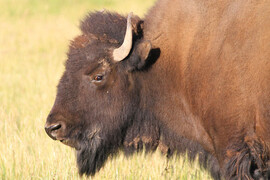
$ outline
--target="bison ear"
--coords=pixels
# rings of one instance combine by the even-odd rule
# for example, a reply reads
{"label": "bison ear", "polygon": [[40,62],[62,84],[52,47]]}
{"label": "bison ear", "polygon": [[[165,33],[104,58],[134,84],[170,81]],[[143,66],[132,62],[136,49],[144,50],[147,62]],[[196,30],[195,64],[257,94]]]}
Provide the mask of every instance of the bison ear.
{"label": "bison ear", "polygon": [[134,49],[135,49],[131,56],[130,60],[128,62],[129,66],[128,70],[131,71],[136,70],[140,70],[144,68],[147,63],[148,59],[149,58],[152,47],[150,41],[144,40],[140,40],[140,41],[136,43]]}
{"label": "bison ear", "polygon": [[141,60],[141,61],[145,61],[148,57],[152,48],[152,46],[150,42],[151,41],[143,40],[142,42],[138,44],[136,51]]}

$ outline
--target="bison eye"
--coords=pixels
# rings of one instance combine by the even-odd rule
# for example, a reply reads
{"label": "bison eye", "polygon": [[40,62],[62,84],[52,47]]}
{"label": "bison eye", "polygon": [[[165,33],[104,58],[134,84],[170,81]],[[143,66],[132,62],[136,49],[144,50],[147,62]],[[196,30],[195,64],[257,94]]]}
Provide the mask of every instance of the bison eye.
{"label": "bison eye", "polygon": [[96,75],[93,80],[98,82],[102,81],[103,77],[102,75]]}

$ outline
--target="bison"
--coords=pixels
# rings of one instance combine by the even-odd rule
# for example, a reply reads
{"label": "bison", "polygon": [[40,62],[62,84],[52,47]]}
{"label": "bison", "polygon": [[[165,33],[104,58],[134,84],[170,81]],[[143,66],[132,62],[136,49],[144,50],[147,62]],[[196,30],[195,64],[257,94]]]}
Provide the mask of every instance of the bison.
{"label": "bison", "polygon": [[45,125],[45,130],[50,137],[76,149],[77,155],[77,163],[80,174],[93,175],[103,166],[108,156],[116,154],[121,149],[129,153],[140,150],[145,146],[147,150],[154,150],[159,146],[166,147],[166,152],[188,152],[189,158],[194,158],[198,153],[201,164],[209,169],[215,179],[268,179],[270,175],[270,41],[270,1],[262,0],[226,0],[222,1],[208,0],[158,0],[143,19],[131,14],[125,17],[116,13],[106,12],[91,12],[80,24],[81,34],[71,42],[65,67],[65,71],[59,83],[56,99]]}

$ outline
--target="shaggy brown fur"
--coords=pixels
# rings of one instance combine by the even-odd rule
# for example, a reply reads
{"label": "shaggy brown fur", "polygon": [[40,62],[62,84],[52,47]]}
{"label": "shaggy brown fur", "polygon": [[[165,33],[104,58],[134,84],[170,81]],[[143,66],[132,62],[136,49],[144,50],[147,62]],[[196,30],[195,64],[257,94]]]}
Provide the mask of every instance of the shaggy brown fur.
{"label": "shaggy brown fur", "polygon": [[115,153],[122,148],[127,152],[133,152],[141,148],[144,143],[149,150],[155,150],[160,143],[170,151],[188,152],[191,159],[198,153],[202,164],[210,169],[214,178],[219,179],[220,171],[225,179],[269,179],[270,165],[270,62],[270,1],[226,0],[222,1],[206,0],[159,0],[146,16],[144,22],[137,17],[132,17],[133,35],[133,45],[130,53],[122,62],[115,62],[112,57],[112,50],[120,46],[123,41],[125,32],[126,18],[114,13],[92,13],[81,23],[82,35],[76,38],[71,44],[66,65],[66,70],[59,84],[55,103],[47,120],[46,129],[49,136],[77,149],[77,161],[80,174],[94,175],[96,171],[100,169],[109,155]]}

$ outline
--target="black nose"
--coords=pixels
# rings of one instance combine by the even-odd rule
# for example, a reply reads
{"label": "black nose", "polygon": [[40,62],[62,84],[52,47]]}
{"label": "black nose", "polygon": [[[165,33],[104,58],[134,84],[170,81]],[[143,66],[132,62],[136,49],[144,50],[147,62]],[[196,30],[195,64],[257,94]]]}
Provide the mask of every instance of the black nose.
{"label": "black nose", "polygon": [[45,130],[48,135],[53,139],[56,140],[57,138],[56,139],[57,134],[57,130],[58,130],[62,127],[60,123],[56,123],[58,124],[48,125],[46,123],[45,128]]}

